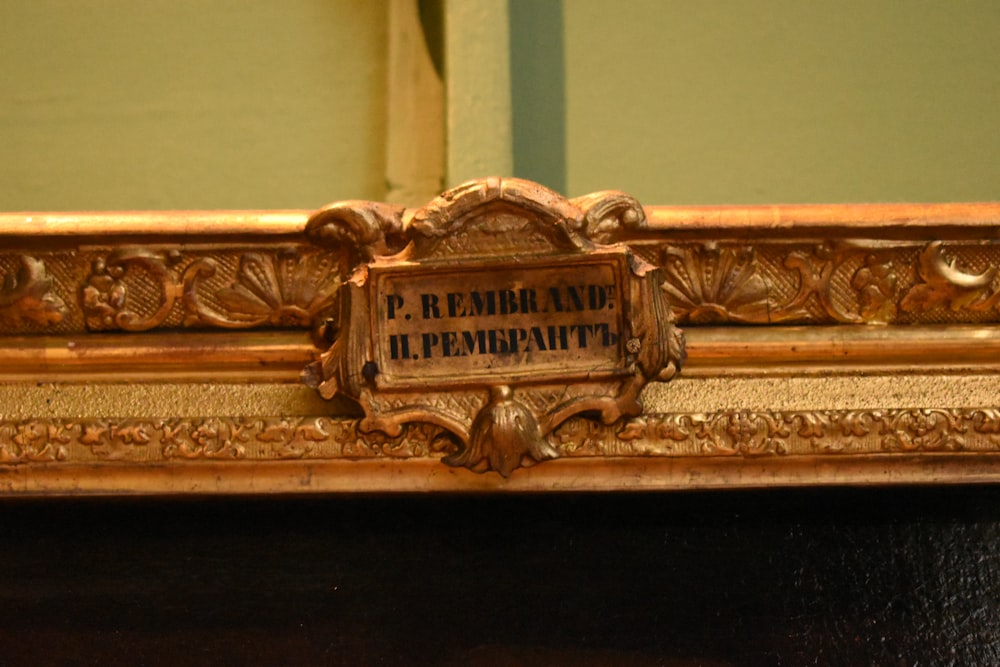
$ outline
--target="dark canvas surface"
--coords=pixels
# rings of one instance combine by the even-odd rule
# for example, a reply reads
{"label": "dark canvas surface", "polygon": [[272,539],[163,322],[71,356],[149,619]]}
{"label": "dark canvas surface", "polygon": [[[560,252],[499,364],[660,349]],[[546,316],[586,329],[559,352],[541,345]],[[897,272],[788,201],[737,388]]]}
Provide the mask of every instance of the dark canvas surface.
{"label": "dark canvas surface", "polygon": [[334,497],[308,498],[4,501],[0,509],[0,665],[41,664],[734,665],[992,665],[1000,662],[1000,487],[913,487],[591,495]]}

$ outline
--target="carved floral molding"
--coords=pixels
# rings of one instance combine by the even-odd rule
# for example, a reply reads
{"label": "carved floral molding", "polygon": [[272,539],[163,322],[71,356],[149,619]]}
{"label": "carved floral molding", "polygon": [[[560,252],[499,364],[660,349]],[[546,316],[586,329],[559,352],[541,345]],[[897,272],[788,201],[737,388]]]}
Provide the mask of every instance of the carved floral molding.
{"label": "carved floral molding", "polygon": [[667,297],[681,324],[894,324],[997,323],[1000,291],[996,268],[1000,261],[1000,247],[995,243],[898,243],[891,246],[864,240],[805,243],[765,241],[750,243],[707,242],[692,244],[642,244],[637,251],[664,269]]}
{"label": "carved floral molding", "polygon": [[[1000,409],[909,409],[778,411],[738,410],[703,413],[652,414],[609,425],[582,418],[569,419],[545,438],[555,458],[604,457],[829,457],[923,453],[1000,453]],[[439,460],[458,453],[458,444],[442,428],[423,423],[408,425],[396,436],[358,431],[358,419],[327,417],[209,417],[156,419],[37,419],[0,421],[0,463],[13,466],[40,463],[183,463],[194,465],[201,461],[357,460],[379,458]]]}
{"label": "carved floral molding", "polygon": [[195,328],[246,329],[259,328],[309,329],[329,311],[333,312],[341,279],[335,256],[302,243],[277,247],[222,247],[186,250],[131,246],[104,250],[39,251],[28,254],[0,250],[0,335],[53,334]]}
{"label": "carved floral molding", "polygon": [[[705,324],[1000,324],[1000,243],[967,241],[897,242],[889,246],[877,238],[808,242],[762,238],[754,241],[684,241],[629,239],[627,230],[618,234],[635,253],[664,273],[663,291],[679,325],[694,326]],[[261,328],[308,329],[324,318],[336,318],[336,297],[342,280],[342,251],[333,243],[323,250],[303,241],[279,247],[226,247],[186,250],[133,246],[104,250],[23,252],[0,249],[0,335],[197,328],[248,329]]]}

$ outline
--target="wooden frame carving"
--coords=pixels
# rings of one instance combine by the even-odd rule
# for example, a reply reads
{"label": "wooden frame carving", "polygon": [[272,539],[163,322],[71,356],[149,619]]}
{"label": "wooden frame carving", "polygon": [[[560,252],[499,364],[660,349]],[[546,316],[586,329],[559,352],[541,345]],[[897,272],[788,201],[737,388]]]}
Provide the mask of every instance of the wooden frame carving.
{"label": "wooden frame carving", "polygon": [[[1000,408],[996,400],[1000,345],[1000,204],[645,208],[622,192],[603,192],[571,200],[524,180],[498,178],[469,182],[416,209],[366,202],[340,202],[318,211],[61,214],[4,214],[0,224],[0,494],[263,493],[358,491],[629,489],[822,484],[982,482],[1000,480]],[[52,406],[52,397],[79,394],[71,408]],[[175,409],[163,395],[190,402]],[[292,398],[259,400],[263,391]]]}

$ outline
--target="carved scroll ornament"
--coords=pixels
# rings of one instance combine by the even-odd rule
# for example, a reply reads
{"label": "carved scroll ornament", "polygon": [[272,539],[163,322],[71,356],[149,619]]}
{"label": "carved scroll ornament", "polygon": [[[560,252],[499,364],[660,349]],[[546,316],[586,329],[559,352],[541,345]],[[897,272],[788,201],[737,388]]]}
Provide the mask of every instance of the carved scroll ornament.
{"label": "carved scroll ornament", "polygon": [[22,255],[17,258],[17,266],[3,275],[0,284],[0,324],[13,327],[25,325],[41,328],[62,322],[67,310],[64,301],[52,291],[52,279],[48,276],[43,262],[31,256]]}

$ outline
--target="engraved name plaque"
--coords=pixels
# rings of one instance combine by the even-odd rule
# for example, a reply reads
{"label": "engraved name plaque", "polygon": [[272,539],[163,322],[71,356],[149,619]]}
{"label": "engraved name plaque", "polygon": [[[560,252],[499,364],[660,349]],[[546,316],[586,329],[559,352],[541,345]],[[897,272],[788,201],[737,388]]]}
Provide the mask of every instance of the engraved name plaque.
{"label": "engraved name plaque", "polygon": [[546,438],[562,421],[581,413],[597,416],[605,423],[642,412],[638,394],[649,380],[672,378],[684,357],[680,331],[673,327],[659,272],[614,239],[618,231],[644,225],[643,209],[631,197],[612,191],[570,201],[533,183],[512,179],[490,179],[459,186],[419,210],[356,202],[336,204],[313,215],[306,230],[312,242],[340,249],[351,243],[345,275],[351,276],[341,289],[341,327],[329,348],[304,377],[326,397],[345,396],[357,402],[366,413],[358,428],[395,437],[409,421],[439,426],[443,436],[457,441],[457,451],[443,460],[478,471],[495,470],[507,477],[514,469],[558,455]]}
{"label": "engraved name plaque", "polygon": [[556,266],[549,264],[503,266],[475,271],[429,271],[421,269],[384,269],[373,273],[374,330],[379,371],[375,383],[381,387],[425,386],[439,379],[451,384],[494,382],[516,382],[539,376],[557,376],[566,380],[616,376],[627,372],[621,334],[623,327],[622,309],[628,300],[622,289],[625,268],[620,256],[601,261],[572,261]]}

